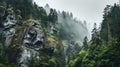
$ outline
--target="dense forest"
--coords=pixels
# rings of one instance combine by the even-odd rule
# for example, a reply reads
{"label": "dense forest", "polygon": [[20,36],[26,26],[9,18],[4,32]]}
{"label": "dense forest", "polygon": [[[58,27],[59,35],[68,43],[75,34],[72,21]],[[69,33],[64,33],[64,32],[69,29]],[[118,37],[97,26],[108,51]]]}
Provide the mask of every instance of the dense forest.
{"label": "dense forest", "polygon": [[88,32],[86,25],[80,21],[78,21],[74,19],[72,13],[66,12],[65,11],[61,12],[57,12],[56,9],[49,8],[49,10],[48,11],[46,6],[46,8],[38,6],[33,0],[0,0],[0,67],[120,67],[120,50],[119,52],[120,48],[119,46],[120,42],[120,13],[120,4],[108,5],[104,8],[103,20],[100,27],[98,28],[96,23],[94,23],[94,26],[91,33],[91,40],[88,39]]}
{"label": "dense forest", "polygon": [[120,21],[119,16],[120,18],[120,6],[117,4],[112,5],[114,6],[108,5],[106,6],[104,10],[103,20],[100,28],[98,29],[96,28],[96,24],[95,22],[94,27],[92,31],[92,37],[90,41],[91,42],[88,42],[86,36],[84,39],[82,50],[81,49],[77,57],[69,62],[67,65],[69,67],[120,67],[120,60],[119,62],[120,56],[119,57],[120,53],[119,51],[120,47],[119,48],[120,41],[120,37],[119,33]]}

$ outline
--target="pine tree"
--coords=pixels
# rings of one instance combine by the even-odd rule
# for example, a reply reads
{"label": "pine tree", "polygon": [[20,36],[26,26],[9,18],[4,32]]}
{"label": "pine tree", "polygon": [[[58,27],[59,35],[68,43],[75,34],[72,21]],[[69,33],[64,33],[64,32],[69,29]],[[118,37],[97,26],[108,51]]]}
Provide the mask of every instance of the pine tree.
{"label": "pine tree", "polygon": [[92,40],[91,38],[92,44],[96,45],[100,45],[101,44],[101,40],[99,34],[100,36],[98,29],[97,31],[97,27],[96,23],[94,23],[94,27],[92,31]]}
{"label": "pine tree", "polygon": [[88,47],[88,39],[86,35],[83,42],[83,49],[85,49],[85,51]]}

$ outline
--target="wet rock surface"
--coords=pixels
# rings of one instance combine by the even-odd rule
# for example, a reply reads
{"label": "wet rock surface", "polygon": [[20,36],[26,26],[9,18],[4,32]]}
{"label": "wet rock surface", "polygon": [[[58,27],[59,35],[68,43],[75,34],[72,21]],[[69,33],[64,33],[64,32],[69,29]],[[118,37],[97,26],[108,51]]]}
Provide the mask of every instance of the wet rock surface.
{"label": "wet rock surface", "polygon": [[23,41],[23,45],[29,48],[31,48],[35,50],[38,50],[44,47],[44,36],[45,38],[43,31],[39,29],[41,28],[39,26],[41,25],[33,24],[31,25],[30,23],[28,27],[30,29],[26,31],[29,31],[26,33]]}
{"label": "wet rock surface", "polygon": [[[20,23],[18,19],[17,19],[13,10],[8,10],[7,14],[6,12],[6,17],[4,21],[2,21],[4,28],[3,26],[2,34],[3,36],[2,37],[4,41],[4,47],[8,54],[9,63],[10,62],[15,63],[20,67],[28,67],[32,58],[39,59],[40,54],[41,56],[40,51],[41,53],[44,48],[47,50],[45,50],[46,52],[49,51],[47,52],[52,53],[54,52],[54,48],[49,45],[50,46],[46,48],[45,45],[46,45],[45,42],[46,37],[42,27],[40,24],[40,22],[36,21],[31,19],[25,22],[25,23],[23,22],[22,26],[19,25]],[[12,60],[13,59],[15,60]]]}

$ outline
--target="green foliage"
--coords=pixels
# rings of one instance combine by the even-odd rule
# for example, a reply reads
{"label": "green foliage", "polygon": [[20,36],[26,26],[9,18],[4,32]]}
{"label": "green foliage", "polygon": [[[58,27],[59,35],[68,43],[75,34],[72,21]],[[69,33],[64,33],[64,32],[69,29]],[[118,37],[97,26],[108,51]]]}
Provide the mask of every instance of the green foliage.
{"label": "green foliage", "polygon": [[57,13],[55,9],[50,9],[50,13],[48,17],[50,19],[48,20],[55,23],[57,20]]}
{"label": "green foliage", "polygon": [[12,63],[15,64],[13,63],[17,64],[17,58],[20,57],[20,53],[21,53],[23,49],[22,49],[21,45],[12,45],[8,47],[6,51],[6,55],[8,58],[8,63]]}
{"label": "green foliage", "polygon": [[38,7],[35,3],[33,5],[33,0],[19,0],[21,1],[15,0],[1,0],[0,3],[2,5],[6,6],[8,8],[12,6],[14,9],[16,13],[16,14],[20,14],[21,15],[23,19],[21,20],[29,19],[31,16],[35,19],[40,19],[45,21],[46,20],[47,22],[47,15],[45,11],[42,7]]}
{"label": "green foliage", "polygon": [[29,19],[25,21],[24,20],[23,24],[26,25],[30,23],[40,24],[41,23],[37,20],[31,19]]}
{"label": "green foliage", "polygon": [[[120,28],[119,24],[120,24],[119,22],[120,20],[117,18],[120,17],[120,6],[115,4],[116,5],[112,6],[108,5],[105,9],[104,14],[104,19],[101,26],[101,30],[97,30],[96,25],[95,23],[94,28],[92,32],[92,38],[90,42],[89,41],[90,45],[89,44],[86,50],[81,50],[79,53],[78,57],[73,60],[71,60],[67,66],[70,67],[120,67],[120,55],[119,57],[120,53],[120,45],[119,47],[120,43],[120,39],[119,26]],[[100,35],[99,37],[99,33],[100,31]]]}
{"label": "green foliage", "polygon": [[[2,51],[3,47],[2,46],[3,43],[1,43],[2,42],[1,38],[2,38],[0,35],[0,63],[0,67],[17,67],[18,58],[20,57],[20,54],[22,51],[23,50],[21,45],[15,45],[18,44],[19,38],[21,36],[19,36],[30,23],[34,23],[39,25],[43,25],[41,29],[43,29],[47,30],[47,28],[46,28],[48,24],[48,22],[51,23],[55,23],[57,20],[57,13],[54,9],[53,13],[52,11],[48,17],[46,13],[46,12],[43,7],[40,7],[34,3],[33,4],[33,0],[19,0],[21,1],[15,0],[0,0],[0,19],[1,19],[2,16],[3,20],[0,20],[0,23],[1,22],[2,22],[6,19],[7,13],[8,12],[13,12],[15,14],[16,20],[20,21],[20,24],[16,26],[16,34],[10,39],[12,39],[11,44],[7,47],[9,48],[4,49],[5,55],[6,56],[3,56]],[[39,57],[40,57],[39,59],[35,57],[34,56],[30,62],[30,66],[28,67],[51,67],[49,66],[56,67],[63,67],[65,65],[64,62],[62,44],[59,43],[60,45],[56,47],[56,46],[58,43],[58,41],[57,41],[55,36],[51,35],[49,35],[48,38],[52,43],[53,47],[57,49],[57,51],[55,51],[54,57],[53,54],[50,54],[50,50],[47,48],[43,49],[43,53],[41,49],[41,51],[39,51],[40,55]],[[49,42],[48,44],[50,44]],[[39,21],[40,20],[42,21]],[[47,38],[46,39],[47,41]]]}
{"label": "green foliage", "polygon": [[[39,58],[33,57],[31,61],[30,60],[30,65],[29,67],[70,67],[120,67],[120,45],[120,22],[120,6],[116,4],[113,6],[107,5],[107,6],[104,10],[103,21],[101,25],[101,30],[98,30],[96,26],[96,24],[94,24],[94,27],[92,31],[92,38],[90,42],[87,41],[87,37],[85,37],[83,44],[83,49],[81,50],[80,51],[78,46],[75,47],[77,51],[73,53],[77,53],[76,52],[79,54],[70,60],[67,64],[65,64],[65,60],[64,49],[63,45],[61,41],[63,39],[73,39],[74,35],[75,34],[70,33],[67,29],[65,29],[61,26],[60,31],[59,29],[60,33],[59,37],[57,37],[48,33],[45,32],[47,37],[46,40],[47,43],[45,44],[52,44],[51,46],[55,48],[54,53],[55,54],[50,54],[50,50],[47,48],[42,49],[44,50],[39,51],[40,55]],[[43,7],[40,7],[33,3],[33,0],[0,0],[0,22],[3,20],[1,17],[6,16],[5,11],[10,11],[10,12],[14,11],[16,15],[16,18],[23,21],[22,24],[16,27],[16,37],[12,38],[15,40],[19,32],[24,30],[31,22],[36,24],[40,24],[44,26],[42,26],[47,32],[47,26],[50,22],[51,23],[54,25],[56,24],[57,20],[57,11],[54,9],[50,9],[50,13],[47,17],[47,15]],[[14,45],[16,41],[12,42],[13,44],[10,45],[5,52],[6,52],[6,56],[3,55],[3,45],[1,38],[2,38],[0,35],[0,67],[18,67],[13,63],[17,63],[17,59],[20,55],[18,54],[21,53],[22,49],[23,48],[19,45]],[[65,13],[64,11],[63,14],[64,18],[66,18]],[[29,20],[26,20],[27,19]],[[40,20],[42,21],[39,21]],[[71,34],[68,34],[69,33]]]}
{"label": "green foliage", "polygon": [[120,27],[120,23],[119,20],[120,22],[119,16],[120,18],[120,6],[116,4],[113,5],[115,6],[111,6],[109,5],[105,8],[104,13],[104,18],[103,16],[104,19],[101,25],[101,33],[100,31],[101,35],[100,35],[102,39],[108,42],[112,36],[113,39],[114,38],[118,38],[119,41],[120,37],[119,35],[120,33],[119,31],[120,31],[119,29]]}
{"label": "green foliage", "polygon": [[92,44],[96,45],[100,45],[101,43],[101,41],[99,31],[97,28],[96,22],[95,24],[94,22],[94,27],[92,31],[92,39],[91,40]]}
{"label": "green foliage", "polygon": [[83,49],[87,49],[88,47],[88,39],[86,35],[83,42],[83,47],[82,45]]}
{"label": "green foliage", "polygon": [[16,29],[16,33],[18,34],[22,31],[27,27],[28,27],[29,24],[34,24],[32,23],[40,25],[41,23],[40,22],[42,21],[32,19],[28,19],[24,21],[23,22],[22,24],[17,26]]}
{"label": "green foliage", "polygon": [[46,12],[43,7],[38,7],[34,2],[34,10],[33,8],[34,11],[32,16],[37,19],[43,20],[41,21],[44,22],[48,21],[48,18]]}
{"label": "green foliage", "polygon": [[61,41],[62,40],[58,40],[58,43],[56,47],[54,55],[53,55],[56,59],[56,63],[57,67],[64,67],[65,65],[65,61],[64,50],[63,45]]}

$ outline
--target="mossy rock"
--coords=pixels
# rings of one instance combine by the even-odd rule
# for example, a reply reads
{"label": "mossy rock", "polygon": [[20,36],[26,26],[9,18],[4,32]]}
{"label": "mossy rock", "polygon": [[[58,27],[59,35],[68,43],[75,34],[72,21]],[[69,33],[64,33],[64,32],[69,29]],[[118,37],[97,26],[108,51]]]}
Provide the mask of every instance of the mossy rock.
{"label": "mossy rock", "polygon": [[28,25],[30,23],[40,24],[40,21],[39,20],[29,19],[23,22],[24,25]]}
{"label": "mossy rock", "polygon": [[13,7],[10,8],[9,9],[8,7],[7,12],[11,14],[11,13],[15,12],[13,11]]}
{"label": "mossy rock", "polygon": [[[17,26],[16,29],[18,32],[25,29],[27,27],[29,27],[27,26],[31,23],[34,23],[40,25],[40,24],[39,20],[29,19],[25,21],[23,21],[22,25]],[[23,18],[19,15],[18,14],[19,18]]]}
{"label": "mossy rock", "polygon": [[55,37],[56,36],[54,36],[50,34],[48,34],[47,39],[47,44],[50,45],[50,46],[55,48],[57,46],[58,42]]}
{"label": "mossy rock", "polygon": [[24,29],[26,27],[24,26],[16,26],[16,33],[18,33]]}
{"label": "mossy rock", "polygon": [[22,46],[18,45],[12,45],[10,48],[10,49],[15,50],[23,51],[22,50]]}

